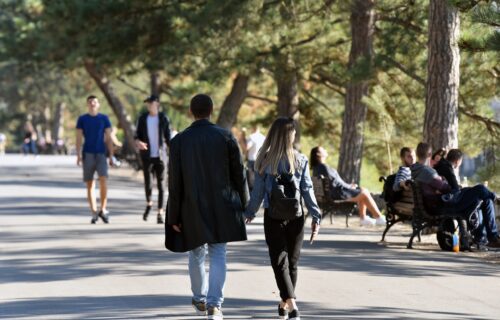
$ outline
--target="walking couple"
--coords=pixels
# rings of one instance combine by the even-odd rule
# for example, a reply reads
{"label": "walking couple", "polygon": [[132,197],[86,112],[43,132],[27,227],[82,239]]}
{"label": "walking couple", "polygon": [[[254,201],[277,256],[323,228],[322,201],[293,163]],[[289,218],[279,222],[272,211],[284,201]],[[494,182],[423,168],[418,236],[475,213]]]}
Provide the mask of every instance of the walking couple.
{"label": "walking couple", "polygon": [[[209,122],[213,107],[212,99],[207,95],[199,94],[191,99],[190,110],[195,119],[192,125],[172,139],[170,146],[170,156],[168,181],[169,195],[165,228],[165,247],[174,252],[189,252],[189,272],[193,294],[192,304],[198,315],[206,315],[208,319],[223,319],[221,308],[226,274],[226,242],[247,240],[245,224],[252,221],[264,200],[264,229],[270,257],[281,299],[278,309],[280,319],[300,319],[294,290],[297,282],[297,266],[304,235],[304,216],[302,212],[296,219],[281,220],[272,218],[271,211],[279,210],[273,197],[276,186],[277,177],[289,177],[289,181],[297,186],[296,193],[300,193],[300,203],[303,198],[309,212],[313,218],[311,226],[313,234],[318,234],[321,216],[314,195],[306,157],[293,149],[295,134],[294,120],[287,118],[278,118],[272,125],[255,163],[256,179],[249,203],[245,170],[237,142],[230,132]],[[205,271],[205,259],[207,255],[210,261],[208,276]]]}

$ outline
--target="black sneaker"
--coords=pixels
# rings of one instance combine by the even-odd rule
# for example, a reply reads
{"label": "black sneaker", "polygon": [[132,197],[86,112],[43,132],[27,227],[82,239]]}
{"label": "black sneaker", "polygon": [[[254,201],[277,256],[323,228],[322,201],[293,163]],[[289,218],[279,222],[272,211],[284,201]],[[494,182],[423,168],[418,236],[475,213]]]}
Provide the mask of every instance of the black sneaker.
{"label": "black sneaker", "polygon": [[157,223],[159,224],[163,224],[164,222],[161,214],[158,214],[157,217]]}
{"label": "black sneaker", "polygon": [[150,206],[148,205],[145,210],[144,214],[143,215],[143,220],[146,221],[147,221],[149,213],[152,207],[153,206]]}
{"label": "black sneaker", "polygon": [[98,219],[98,215],[94,213],[92,216],[91,223],[92,224],[96,224],[96,223]]}
{"label": "black sneaker", "polygon": [[101,210],[98,214],[98,218],[99,216],[105,224],[108,224],[109,222],[109,218],[108,213],[110,212],[106,210],[106,211]]}
{"label": "black sneaker", "polygon": [[196,302],[193,298],[192,301],[192,305],[195,311],[198,316],[203,316],[207,315],[207,310],[206,303],[204,302]]}
{"label": "black sneaker", "polygon": [[289,311],[288,318],[290,320],[300,320],[300,316],[299,311],[295,309],[290,312]]}
{"label": "black sneaker", "polygon": [[288,316],[288,311],[286,309],[282,308],[281,309],[281,304],[278,305],[278,310],[279,318],[280,320],[283,319],[289,319]]}
{"label": "black sneaker", "polygon": [[489,241],[490,242],[486,245],[490,248],[500,248],[500,240],[497,236],[497,238],[495,238]]}

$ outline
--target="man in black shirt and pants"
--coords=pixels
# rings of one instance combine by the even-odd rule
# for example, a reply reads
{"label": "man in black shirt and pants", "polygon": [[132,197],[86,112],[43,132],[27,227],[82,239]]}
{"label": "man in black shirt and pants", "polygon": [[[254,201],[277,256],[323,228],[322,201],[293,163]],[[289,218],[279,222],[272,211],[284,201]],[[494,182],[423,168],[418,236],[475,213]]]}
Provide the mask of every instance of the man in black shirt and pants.
{"label": "man in black shirt and pants", "polygon": [[146,221],[153,204],[152,199],[152,173],[156,176],[158,191],[158,208],[157,223],[162,225],[163,221],[162,215],[163,211],[164,191],[164,180],[166,160],[165,144],[170,147],[170,136],[169,119],[165,114],[159,111],[159,97],[152,95],[143,101],[147,103],[148,111],[142,114],[138,119],[135,138],[136,146],[140,151],[143,168],[147,206],[142,219]]}

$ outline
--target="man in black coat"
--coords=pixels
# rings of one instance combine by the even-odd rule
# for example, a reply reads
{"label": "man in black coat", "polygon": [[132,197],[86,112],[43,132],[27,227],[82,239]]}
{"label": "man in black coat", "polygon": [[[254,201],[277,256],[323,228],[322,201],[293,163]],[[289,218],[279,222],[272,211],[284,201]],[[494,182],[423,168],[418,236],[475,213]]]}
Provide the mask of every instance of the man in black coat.
{"label": "man in black coat", "polygon": [[[222,319],[221,307],[223,300],[223,292],[226,270],[226,242],[247,240],[243,214],[248,198],[248,190],[243,163],[237,142],[230,132],[213,124],[209,121],[213,108],[212,100],[208,95],[199,94],[192,98],[190,108],[195,120],[192,125],[174,137],[171,142],[168,180],[169,196],[167,207],[166,237],[165,242],[167,249],[177,252],[189,251],[189,270],[193,295],[192,304],[199,315],[208,314],[208,319]],[[204,263],[207,250],[210,262],[208,280],[205,272]]]}
{"label": "man in black coat", "polygon": [[144,180],[147,206],[142,218],[146,222],[153,203],[152,198],[152,174],[156,176],[158,192],[158,206],[157,223],[162,224],[163,220],[162,215],[163,211],[164,189],[164,180],[166,161],[166,156],[165,143],[168,147],[170,143],[170,136],[169,119],[165,114],[159,111],[159,98],[155,95],[151,95],[143,102],[147,104],[148,112],[143,113],[138,119],[137,124],[135,138],[136,146],[140,151],[141,158],[143,166]]}

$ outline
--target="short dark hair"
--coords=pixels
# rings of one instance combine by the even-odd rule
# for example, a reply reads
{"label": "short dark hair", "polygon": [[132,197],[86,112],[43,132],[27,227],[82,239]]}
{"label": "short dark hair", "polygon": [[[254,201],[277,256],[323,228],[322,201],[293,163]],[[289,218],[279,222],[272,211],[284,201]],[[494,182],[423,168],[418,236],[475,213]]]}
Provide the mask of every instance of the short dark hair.
{"label": "short dark hair", "polygon": [[411,153],[412,150],[408,147],[403,147],[402,149],[401,147],[400,154],[400,158],[405,158],[403,157],[407,154],[405,153]]}
{"label": "short dark hair", "polygon": [[97,97],[93,95],[89,95],[86,100],[88,103],[88,101],[93,99],[97,99]]}
{"label": "short dark hair", "polygon": [[212,100],[209,95],[203,94],[197,94],[191,99],[190,106],[191,113],[197,118],[205,118],[209,117],[213,110],[213,104]]}
{"label": "short dark hair", "polygon": [[463,152],[459,149],[451,149],[448,153],[446,157],[446,159],[450,162],[454,162],[462,158],[463,158]]}
{"label": "short dark hair", "polygon": [[420,160],[426,159],[430,156],[429,153],[430,153],[432,148],[431,147],[428,143],[422,142],[421,142],[417,145],[416,152],[417,158]]}

